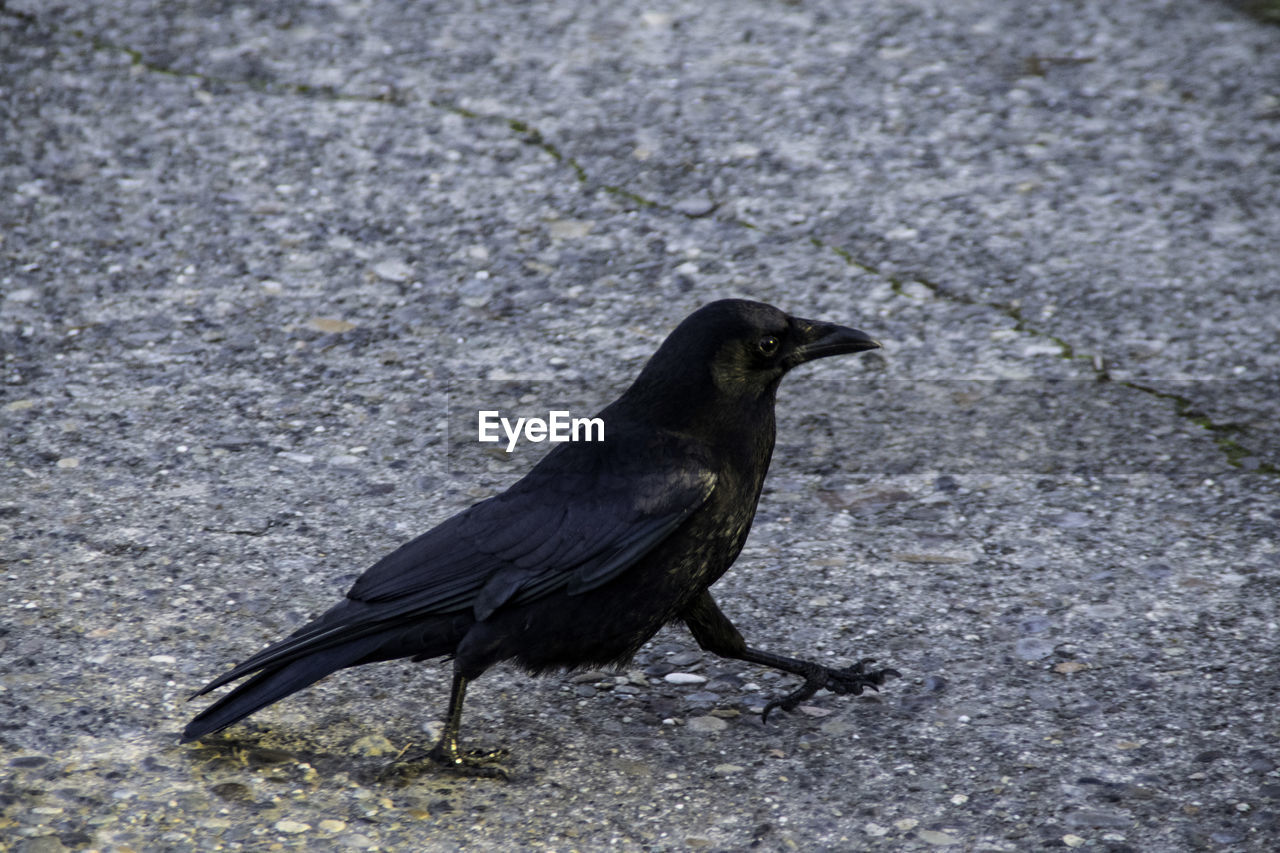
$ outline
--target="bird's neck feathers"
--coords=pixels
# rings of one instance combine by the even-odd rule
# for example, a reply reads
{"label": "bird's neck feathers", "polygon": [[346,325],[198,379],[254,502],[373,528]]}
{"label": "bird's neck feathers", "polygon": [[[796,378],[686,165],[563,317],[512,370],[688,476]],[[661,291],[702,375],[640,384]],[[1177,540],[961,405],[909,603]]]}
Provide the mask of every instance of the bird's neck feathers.
{"label": "bird's neck feathers", "polygon": [[611,407],[626,411],[628,415],[658,428],[700,433],[757,429],[766,422],[772,430],[778,380],[767,384],[753,383],[714,362],[690,361],[680,365],[678,370],[655,369],[652,359],[633,384]]}

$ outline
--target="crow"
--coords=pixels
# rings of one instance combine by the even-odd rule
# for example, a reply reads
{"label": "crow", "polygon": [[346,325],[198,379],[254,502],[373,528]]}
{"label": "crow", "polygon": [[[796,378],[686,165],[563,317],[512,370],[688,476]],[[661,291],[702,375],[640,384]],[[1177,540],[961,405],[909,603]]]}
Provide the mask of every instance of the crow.
{"label": "crow", "polygon": [[452,656],[453,679],[443,731],[426,757],[448,769],[476,775],[506,775],[499,763],[505,752],[462,751],[457,740],[467,685],[499,661],[511,661],[531,673],[626,663],[664,624],[684,622],[701,648],[723,657],[770,667],[803,677],[800,687],[764,707],[764,720],[775,707],[790,711],[821,689],[856,695],[900,674],[889,668],[869,669],[870,657],[840,670],[750,647],[710,595],[710,588],[734,562],[748,537],[775,442],[775,399],[780,380],[790,369],[815,359],[876,349],[881,344],[857,329],[793,317],[767,303],[722,299],[699,308],[675,327],[624,394],[597,415],[605,421],[605,441],[560,443],[508,490],[464,510],[382,558],[357,579],[342,601],[319,617],[210,682],[195,697],[253,673],[257,674],[192,719],[183,732],[184,743],[218,731],[344,667],[408,657],[416,661]]}

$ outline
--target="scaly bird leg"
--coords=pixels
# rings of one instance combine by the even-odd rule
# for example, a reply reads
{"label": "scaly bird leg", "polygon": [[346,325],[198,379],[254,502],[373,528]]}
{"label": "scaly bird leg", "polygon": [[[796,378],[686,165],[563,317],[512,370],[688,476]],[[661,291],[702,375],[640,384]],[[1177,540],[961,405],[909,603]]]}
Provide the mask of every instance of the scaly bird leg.
{"label": "scaly bird leg", "polygon": [[460,751],[458,740],[464,699],[468,679],[455,670],[445,724],[439,739],[426,756],[430,760],[452,771],[465,775],[508,778],[508,771],[499,764],[509,753],[502,749],[489,751],[479,750]]}

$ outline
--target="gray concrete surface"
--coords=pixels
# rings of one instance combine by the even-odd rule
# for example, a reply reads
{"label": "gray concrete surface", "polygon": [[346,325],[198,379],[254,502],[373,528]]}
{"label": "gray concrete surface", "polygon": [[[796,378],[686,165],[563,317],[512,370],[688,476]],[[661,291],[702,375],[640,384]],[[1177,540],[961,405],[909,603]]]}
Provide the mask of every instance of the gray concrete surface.
{"label": "gray concrete surface", "polygon": [[[1280,323],[1280,31],[1217,2],[731,2],[430,4],[351,0],[267,3],[9,0],[0,11],[0,430],[0,849],[715,850],[1270,850],[1280,847],[1277,640]],[[444,710],[447,666],[392,664],[337,675],[203,745],[178,746],[189,691],[333,601],[360,570],[402,540],[506,484],[538,454],[481,452],[464,438],[468,407],[491,392],[600,403],[625,384],[671,326],[698,304],[729,294],[767,300],[800,314],[854,323],[886,341],[884,354],[806,367],[784,386],[778,452],[751,542],[718,597],[759,646],[844,660],[872,654],[905,673],[878,698],[820,697],[763,727],[755,711],[791,681],[701,655],[681,631],[663,632],[626,671],[533,680],[500,668],[475,685],[464,726],[469,741],[512,748],[512,783],[382,772],[401,749],[426,742]],[[698,685],[667,682],[670,671],[703,676]]]}

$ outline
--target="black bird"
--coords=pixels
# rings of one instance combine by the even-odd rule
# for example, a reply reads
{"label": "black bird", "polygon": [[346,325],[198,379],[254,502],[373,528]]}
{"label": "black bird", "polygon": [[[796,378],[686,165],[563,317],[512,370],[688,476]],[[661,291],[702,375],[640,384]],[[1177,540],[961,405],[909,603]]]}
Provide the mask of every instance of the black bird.
{"label": "black bird", "polygon": [[605,423],[605,441],[559,444],[509,490],[474,505],[384,557],[364,573],[337,606],[205,686],[197,696],[252,673],[258,674],[196,716],[183,731],[186,742],[221,729],[341,668],[410,656],[414,661],[453,656],[453,682],[444,730],[427,757],[450,768],[489,775],[504,775],[490,764],[499,756],[460,751],[458,735],[466,686],[493,664],[507,659],[532,672],[625,663],[665,624],[683,621],[703,650],[800,675],[804,684],[764,708],[790,710],[822,688],[844,695],[880,686],[893,669],[868,669],[869,658],[842,670],[750,648],[707,591],[735,561],[749,533],[775,441],[776,388],[789,369],[814,359],[875,349],[880,344],[856,329],[793,317],[767,304],[723,299],[691,313],[667,338],[626,392],[598,415]]}

